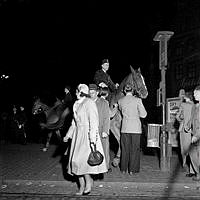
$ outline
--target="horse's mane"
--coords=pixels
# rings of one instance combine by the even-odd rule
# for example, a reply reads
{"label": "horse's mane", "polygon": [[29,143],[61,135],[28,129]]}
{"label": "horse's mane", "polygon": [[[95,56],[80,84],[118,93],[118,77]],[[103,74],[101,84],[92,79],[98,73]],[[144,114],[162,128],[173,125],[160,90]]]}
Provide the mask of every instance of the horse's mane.
{"label": "horse's mane", "polygon": [[124,96],[123,89],[124,91],[124,87],[127,83],[131,83],[134,87],[136,92],[136,96],[140,97],[138,98],[143,98],[145,99],[147,97],[148,93],[144,80],[143,76],[142,76],[140,68],[136,69],[133,69],[131,65],[130,68],[131,72],[123,79],[118,88],[115,92],[111,94],[111,97],[110,104],[112,108],[112,105],[116,103],[120,98]]}

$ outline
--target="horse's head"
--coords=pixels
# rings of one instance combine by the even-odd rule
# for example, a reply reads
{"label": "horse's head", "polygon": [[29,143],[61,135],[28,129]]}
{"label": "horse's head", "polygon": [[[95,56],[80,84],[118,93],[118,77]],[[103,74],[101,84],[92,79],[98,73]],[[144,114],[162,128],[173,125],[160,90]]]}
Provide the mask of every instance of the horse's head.
{"label": "horse's head", "polygon": [[131,70],[131,77],[132,75],[131,81],[134,81],[132,82],[135,87],[135,89],[140,98],[144,98],[143,99],[147,98],[148,94],[147,88],[144,80],[144,77],[142,76],[140,68],[139,68],[136,70],[133,69],[132,66],[130,66]]}
{"label": "horse's head", "polygon": [[124,96],[124,87],[127,83],[131,83],[135,88],[136,92],[138,96],[139,97],[144,99],[147,98],[148,94],[147,88],[145,84],[144,79],[141,73],[140,68],[136,70],[134,69],[130,66],[131,72],[128,76],[126,76],[120,84],[116,92],[115,92],[111,94],[110,103],[111,108],[120,98]]}
{"label": "horse's head", "polygon": [[40,98],[37,98],[34,103],[33,105],[32,112],[33,115],[39,114],[43,112],[48,109],[48,106],[41,102]]}

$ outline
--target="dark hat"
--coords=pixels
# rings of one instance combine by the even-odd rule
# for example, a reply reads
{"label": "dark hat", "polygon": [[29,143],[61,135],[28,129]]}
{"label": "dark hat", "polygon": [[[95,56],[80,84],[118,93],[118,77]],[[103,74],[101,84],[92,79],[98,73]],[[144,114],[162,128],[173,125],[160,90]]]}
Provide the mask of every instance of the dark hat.
{"label": "dark hat", "polygon": [[131,83],[127,83],[124,88],[125,91],[132,91],[133,89],[133,85]]}
{"label": "dark hat", "polygon": [[69,90],[71,89],[70,85],[65,85],[65,88]]}
{"label": "dark hat", "polygon": [[96,90],[97,92],[98,88],[96,84],[95,84],[89,84],[89,90]]}
{"label": "dark hat", "polygon": [[103,59],[102,61],[102,65],[106,63],[109,63],[109,60],[107,59]]}

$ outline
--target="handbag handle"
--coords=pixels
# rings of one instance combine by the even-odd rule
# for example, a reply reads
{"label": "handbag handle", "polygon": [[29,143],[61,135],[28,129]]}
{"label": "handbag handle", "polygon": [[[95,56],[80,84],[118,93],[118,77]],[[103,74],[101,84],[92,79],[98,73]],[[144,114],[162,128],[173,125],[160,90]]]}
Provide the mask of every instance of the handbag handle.
{"label": "handbag handle", "polygon": [[[94,142],[90,142],[90,147],[92,152],[96,152],[96,144]],[[94,147],[94,150],[91,145],[92,143]]]}
{"label": "handbag handle", "polygon": [[[95,151],[96,149],[96,144],[95,143],[90,141],[90,148],[92,143],[94,146]],[[96,132],[96,143],[98,139],[98,134],[97,136],[98,132]],[[89,133],[88,134],[89,136]]]}

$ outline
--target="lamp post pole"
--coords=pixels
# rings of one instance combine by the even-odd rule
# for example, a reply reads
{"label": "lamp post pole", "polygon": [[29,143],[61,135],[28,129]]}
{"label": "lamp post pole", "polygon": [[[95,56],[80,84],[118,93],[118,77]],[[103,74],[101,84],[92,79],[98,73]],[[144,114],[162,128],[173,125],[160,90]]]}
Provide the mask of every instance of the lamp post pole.
{"label": "lamp post pole", "polygon": [[[159,87],[159,101],[157,105],[160,106],[161,104],[162,108],[162,125],[165,126],[166,124],[166,79],[165,79],[167,67],[167,43],[170,38],[174,33],[175,32],[167,31],[158,31],[153,40],[159,42],[159,68],[161,71],[161,81]],[[168,152],[168,143],[166,130],[163,129],[161,135],[161,156],[160,163],[161,171],[169,171],[170,169],[170,159],[167,152]]]}

